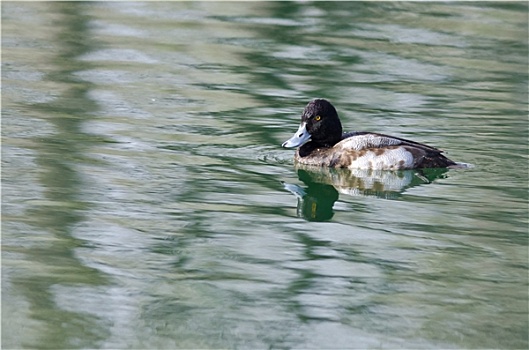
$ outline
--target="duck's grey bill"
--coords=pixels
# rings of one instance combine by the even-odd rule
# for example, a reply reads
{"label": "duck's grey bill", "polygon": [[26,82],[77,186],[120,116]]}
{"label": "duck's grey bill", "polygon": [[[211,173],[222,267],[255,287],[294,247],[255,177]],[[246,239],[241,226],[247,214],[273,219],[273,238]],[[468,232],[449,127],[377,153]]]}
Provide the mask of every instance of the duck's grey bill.
{"label": "duck's grey bill", "polygon": [[299,147],[311,140],[311,135],[307,132],[306,127],[306,123],[302,123],[299,128],[297,132],[288,140],[283,143],[282,147],[290,148]]}

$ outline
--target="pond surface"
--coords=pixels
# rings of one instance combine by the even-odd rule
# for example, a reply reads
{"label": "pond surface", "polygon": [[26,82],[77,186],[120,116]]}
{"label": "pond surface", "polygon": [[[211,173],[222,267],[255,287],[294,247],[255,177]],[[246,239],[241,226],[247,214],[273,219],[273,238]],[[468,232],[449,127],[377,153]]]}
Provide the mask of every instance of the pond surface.
{"label": "pond surface", "polygon": [[[130,2],[2,2],[2,348],[99,348],[158,349],[183,348],[293,349],[364,348],[528,348],[528,3],[306,2]],[[337,171],[296,168],[292,151],[279,147],[297,129],[302,108],[314,97],[329,98],[337,108],[346,130],[378,131],[443,148],[450,159],[473,165],[467,169],[390,172]]]}

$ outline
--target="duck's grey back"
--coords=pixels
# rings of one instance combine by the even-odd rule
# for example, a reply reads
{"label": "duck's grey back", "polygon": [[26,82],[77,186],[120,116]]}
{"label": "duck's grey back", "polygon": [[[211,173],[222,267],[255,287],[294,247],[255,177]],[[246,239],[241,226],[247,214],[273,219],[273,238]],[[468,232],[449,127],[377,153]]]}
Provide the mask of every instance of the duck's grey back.
{"label": "duck's grey back", "polygon": [[334,145],[344,149],[359,150],[374,148],[381,148],[393,146],[403,145],[415,147],[420,149],[442,153],[442,151],[434,147],[409,140],[378,133],[368,132],[351,132],[347,133],[343,133],[342,141]]}

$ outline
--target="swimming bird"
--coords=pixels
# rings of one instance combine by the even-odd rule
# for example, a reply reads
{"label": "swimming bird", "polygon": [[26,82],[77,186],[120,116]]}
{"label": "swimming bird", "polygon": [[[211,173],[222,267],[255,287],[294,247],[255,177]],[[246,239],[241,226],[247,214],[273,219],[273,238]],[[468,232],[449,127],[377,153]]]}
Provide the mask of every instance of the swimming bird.
{"label": "swimming bird", "polygon": [[373,132],[353,132],[343,133],[342,126],[335,107],[326,99],[315,99],[308,103],[302,114],[300,127],[293,136],[282,144],[283,147],[290,148],[297,147],[295,161],[301,164],[319,166],[358,169],[393,170],[425,168],[444,168],[458,165],[443,155],[441,150],[424,144],[409,140]]}

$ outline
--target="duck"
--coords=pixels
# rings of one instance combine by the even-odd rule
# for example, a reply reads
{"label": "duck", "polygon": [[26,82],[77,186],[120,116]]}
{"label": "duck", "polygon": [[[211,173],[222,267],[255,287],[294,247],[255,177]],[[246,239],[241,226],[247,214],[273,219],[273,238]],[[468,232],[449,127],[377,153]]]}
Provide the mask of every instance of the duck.
{"label": "duck", "polygon": [[295,162],[303,165],[338,168],[382,170],[402,170],[428,168],[445,168],[456,167],[457,163],[444,156],[442,150],[418,142],[374,132],[358,131],[343,133],[342,125],[335,107],[328,100],[319,98],[311,101],[307,104],[301,116],[301,124],[293,136],[281,145],[286,148],[297,148],[295,155]]}

